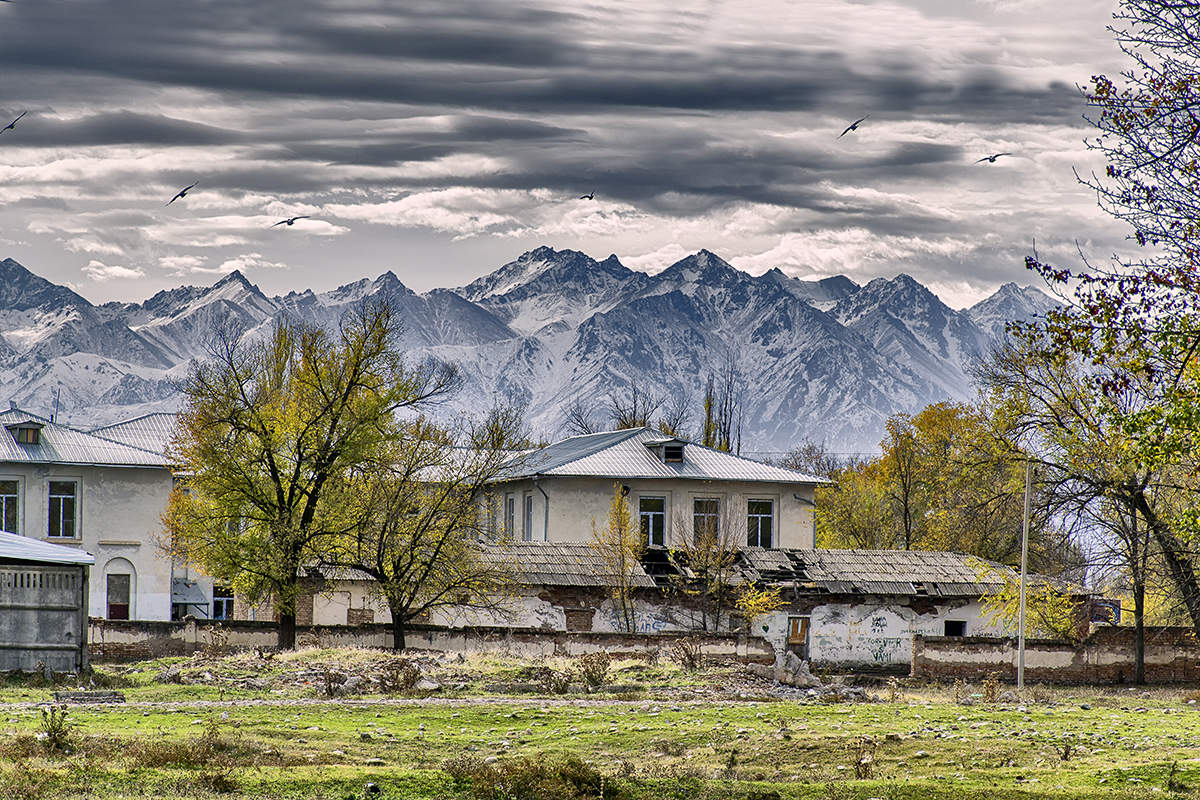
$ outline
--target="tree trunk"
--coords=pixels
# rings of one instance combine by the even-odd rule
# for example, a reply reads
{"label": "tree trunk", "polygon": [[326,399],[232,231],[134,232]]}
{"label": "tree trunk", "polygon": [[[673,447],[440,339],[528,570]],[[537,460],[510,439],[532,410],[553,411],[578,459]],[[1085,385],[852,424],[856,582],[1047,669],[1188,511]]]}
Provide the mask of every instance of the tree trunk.
{"label": "tree trunk", "polygon": [[1133,499],[1136,508],[1148,525],[1161,550],[1170,575],[1185,604],[1192,622],[1193,630],[1200,637],[1200,581],[1197,577],[1194,565],[1188,557],[1182,544],[1169,528],[1149,505],[1144,493],[1138,493]]}
{"label": "tree trunk", "polygon": [[397,652],[402,651],[406,648],[406,617],[401,607],[389,602],[389,609],[391,617],[392,639],[393,637],[392,649]]}
{"label": "tree trunk", "polygon": [[1144,581],[1140,579],[1135,579],[1134,592],[1135,640],[1135,668],[1134,683],[1138,685],[1145,685],[1144,652],[1145,643],[1144,636],[1144,608],[1145,590]]}
{"label": "tree trunk", "polygon": [[294,610],[286,613],[281,610],[279,614],[279,621],[277,645],[280,650],[291,650],[295,648],[296,636],[296,617]]}

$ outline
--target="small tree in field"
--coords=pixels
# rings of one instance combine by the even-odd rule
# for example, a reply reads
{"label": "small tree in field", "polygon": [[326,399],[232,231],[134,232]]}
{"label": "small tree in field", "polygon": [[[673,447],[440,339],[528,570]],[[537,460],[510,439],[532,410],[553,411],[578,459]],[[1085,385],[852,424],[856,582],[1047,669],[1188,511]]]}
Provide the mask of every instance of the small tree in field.
{"label": "small tree in field", "polygon": [[735,606],[742,615],[745,621],[748,633],[752,633],[754,620],[784,608],[786,604],[778,588],[760,587],[747,583],[742,585],[737,594]]}
{"label": "small tree in field", "polygon": [[633,633],[636,629],[635,576],[641,572],[641,560],[646,548],[639,529],[633,525],[630,507],[621,484],[616,483],[606,524],[602,529],[592,522],[592,543],[604,562],[606,573],[603,577],[609,582],[610,594],[618,613],[623,630]]}
{"label": "small tree in field", "polygon": [[457,438],[445,428],[420,419],[403,424],[401,435],[380,451],[378,460],[362,469],[344,487],[343,505],[351,510],[345,532],[329,537],[322,548],[322,564],[355,570],[373,579],[379,596],[385,601],[391,614],[394,650],[405,649],[407,628],[414,619],[438,608],[504,612],[512,581],[505,551],[491,546],[493,513],[486,489],[508,459],[521,424],[518,411],[501,408]]}

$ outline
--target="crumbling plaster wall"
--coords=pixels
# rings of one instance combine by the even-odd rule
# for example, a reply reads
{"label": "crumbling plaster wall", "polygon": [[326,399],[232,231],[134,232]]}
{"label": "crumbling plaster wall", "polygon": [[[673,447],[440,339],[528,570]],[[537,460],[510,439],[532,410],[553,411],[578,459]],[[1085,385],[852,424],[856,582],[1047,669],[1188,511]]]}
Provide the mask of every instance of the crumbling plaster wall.
{"label": "crumbling plaster wall", "polygon": [[754,621],[752,627],[753,632],[764,637],[779,651],[786,649],[790,616],[810,616],[809,659],[819,665],[878,667],[904,666],[911,663],[913,635],[942,636],[946,621],[964,621],[967,635],[1000,635],[1001,630],[985,618],[979,600],[918,598],[902,603],[897,598],[868,597],[862,599],[822,603],[801,604]]}

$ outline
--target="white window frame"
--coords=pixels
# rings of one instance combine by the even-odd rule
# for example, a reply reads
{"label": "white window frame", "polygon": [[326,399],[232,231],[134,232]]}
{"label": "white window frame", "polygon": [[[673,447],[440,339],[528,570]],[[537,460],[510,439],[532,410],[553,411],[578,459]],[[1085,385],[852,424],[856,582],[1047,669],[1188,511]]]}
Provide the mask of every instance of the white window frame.
{"label": "white window frame", "polygon": [[[22,535],[23,525],[24,499],[24,480],[19,476],[0,475],[0,482],[14,482],[16,486],[16,495],[0,495],[0,497],[12,497],[15,508],[15,517],[14,530],[5,531],[13,534]],[[0,530],[4,530],[4,519],[6,503],[0,501]]]}
{"label": "white window frame", "polygon": [[[47,539],[73,541],[82,539],[82,508],[83,482],[79,477],[59,476],[48,476],[46,486],[46,524],[45,533]],[[55,499],[71,497],[74,504],[73,532],[71,536],[65,536],[61,534],[62,524],[61,506],[60,505],[59,525],[60,534],[56,535],[52,533],[50,521]],[[74,483],[75,490],[73,495],[54,495],[52,487],[53,483]]]}
{"label": "white window frame", "polygon": [[[646,545],[651,547],[666,546],[668,539],[667,535],[668,499],[666,495],[656,494],[638,495],[638,508],[639,532],[642,528],[643,518],[661,516],[661,537],[662,541],[657,543],[653,542],[650,536],[650,525],[646,526],[647,539]],[[657,500],[662,502],[662,512],[643,511],[641,505],[644,500]]]}
{"label": "white window frame", "polygon": [[522,532],[524,541],[533,541],[533,515],[534,505],[532,492],[525,492],[523,498],[523,527]]}
{"label": "white window frame", "polygon": [[[773,498],[763,497],[748,497],[746,501],[747,505],[747,546],[756,546],[768,548],[775,548],[777,538],[776,533],[778,529],[776,518],[777,503]],[[753,531],[756,541],[751,544],[750,537],[752,532],[751,527],[751,519],[756,521],[768,518],[770,525],[770,544],[765,545],[761,544],[761,523],[756,524]],[[770,504],[770,514],[766,515],[750,512],[750,504],[758,502]]]}

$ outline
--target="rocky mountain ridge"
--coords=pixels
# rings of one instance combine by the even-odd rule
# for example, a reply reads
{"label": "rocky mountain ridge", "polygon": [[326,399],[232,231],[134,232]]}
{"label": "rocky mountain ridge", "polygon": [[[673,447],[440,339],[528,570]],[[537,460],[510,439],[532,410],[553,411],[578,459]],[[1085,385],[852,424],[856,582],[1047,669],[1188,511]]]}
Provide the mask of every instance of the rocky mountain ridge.
{"label": "rocky mountain ridge", "polygon": [[70,289],[46,281],[10,259],[0,263],[0,389],[21,406],[48,412],[59,392],[60,420],[86,428],[179,404],[178,384],[218,327],[244,335],[264,332],[281,313],[327,327],[365,296],[387,297],[405,322],[402,345],[412,359],[439,358],[460,365],[463,387],[440,413],[476,412],[500,400],[526,404],[534,431],[547,438],[561,434],[565,409],[575,403],[601,411],[611,393],[622,394],[634,386],[657,396],[689,398],[697,414],[707,376],[733,364],[743,396],[745,452],[783,451],[805,439],[824,441],[835,450],[860,452],[875,448],[888,415],[971,394],[966,367],[996,343],[1007,319],[1028,317],[1054,305],[1046,294],[1009,283],[973,308],[954,311],[910,275],[874,279],[862,287],[843,276],[803,282],[774,269],[753,277],[704,249],[653,275],[626,268],[615,255],[598,261],[580,252],[540,247],[463,287],[415,294],[391,272],[319,293],[307,289],[269,298],[238,271],[209,286],[187,286],[160,292],[144,302],[94,305]]}

